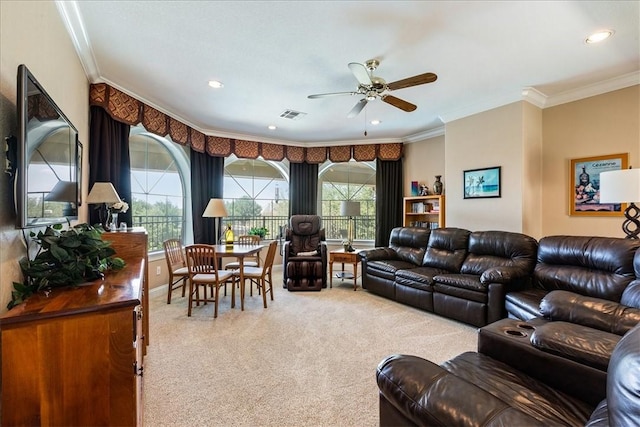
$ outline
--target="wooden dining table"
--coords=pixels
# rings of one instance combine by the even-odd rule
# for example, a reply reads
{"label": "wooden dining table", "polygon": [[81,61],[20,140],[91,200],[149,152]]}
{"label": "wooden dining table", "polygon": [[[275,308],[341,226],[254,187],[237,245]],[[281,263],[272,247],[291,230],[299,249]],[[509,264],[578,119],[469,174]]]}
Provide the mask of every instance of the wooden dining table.
{"label": "wooden dining table", "polygon": [[264,246],[262,245],[255,245],[235,243],[231,245],[227,244],[222,244],[214,245],[217,257],[221,258],[232,257],[237,259],[239,263],[239,274],[240,286],[241,310],[244,310],[244,258],[250,256],[254,256],[262,250]]}

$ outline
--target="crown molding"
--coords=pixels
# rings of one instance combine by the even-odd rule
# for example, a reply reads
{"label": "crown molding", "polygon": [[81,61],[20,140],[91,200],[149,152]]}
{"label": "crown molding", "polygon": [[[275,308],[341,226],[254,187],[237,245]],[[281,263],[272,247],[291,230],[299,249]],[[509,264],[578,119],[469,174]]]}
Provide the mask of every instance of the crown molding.
{"label": "crown molding", "polygon": [[547,102],[548,98],[545,94],[532,87],[527,87],[522,90],[522,99],[542,109],[544,108]]}
{"label": "crown molding", "polygon": [[77,6],[76,1],[64,1],[56,0],[55,3],[59,13],[71,38],[85,73],[90,83],[94,83],[98,80],[100,73],[87,35]]}
{"label": "crown molding", "polygon": [[440,136],[443,136],[445,133],[445,125],[434,128],[421,132],[410,135],[404,138],[403,141],[405,143],[413,143]]}
{"label": "crown molding", "polygon": [[614,91],[628,87],[640,84],[640,70],[627,74],[575,89],[563,92],[548,98],[544,108],[555,106]]}

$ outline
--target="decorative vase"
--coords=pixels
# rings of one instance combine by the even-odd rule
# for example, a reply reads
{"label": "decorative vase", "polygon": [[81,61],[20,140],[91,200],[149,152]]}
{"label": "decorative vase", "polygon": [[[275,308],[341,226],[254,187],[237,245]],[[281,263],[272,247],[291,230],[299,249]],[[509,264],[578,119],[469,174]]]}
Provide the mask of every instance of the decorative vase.
{"label": "decorative vase", "polygon": [[118,228],[118,213],[116,212],[111,212],[108,224],[108,227],[110,231],[116,231]]}
{"label": "decorative vase", "polygon": [[433,188],[434,194],[439,195],[441,195],[443,190],[443,184],[441,181],[441,175],[437,175],[435,176],[436,180],[433,185]]}

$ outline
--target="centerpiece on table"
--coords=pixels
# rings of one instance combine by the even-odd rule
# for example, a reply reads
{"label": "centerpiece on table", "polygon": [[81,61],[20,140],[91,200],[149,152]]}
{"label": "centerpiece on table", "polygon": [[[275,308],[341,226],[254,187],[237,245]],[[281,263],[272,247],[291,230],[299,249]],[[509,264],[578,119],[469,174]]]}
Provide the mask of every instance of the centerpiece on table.
{"label": "centerpiece on table", "polygon": [[260,237],[263,240],[268,233],[268,229],[265,227],[252,227],[248,232],[249,235],[256,235]]}
{"label": "centerpiece on table", "polygon": [[24,283],[13,282],[12,299],[6,307],[10,309],[19,304],[36,292],[50,290],[57,287],[74,286],[104,277],[105,272],[111,269],[120,270],[125,266],[125,262],[119,257],[114,257],[115,251],[111,246],[111,242],[102,240],[102,231],[87,224],[80,224],[63,231],[61,224],[57,224],[37,233],[31,232],[30,236],[39,247],[36,255],[32,260],[25,256],[19,262],[24,278]]}

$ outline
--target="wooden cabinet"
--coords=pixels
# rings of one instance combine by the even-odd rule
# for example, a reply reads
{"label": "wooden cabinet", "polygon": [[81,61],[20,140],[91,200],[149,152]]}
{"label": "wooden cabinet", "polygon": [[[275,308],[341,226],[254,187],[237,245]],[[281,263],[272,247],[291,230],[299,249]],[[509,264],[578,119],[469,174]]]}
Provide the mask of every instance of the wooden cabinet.
{"label": "wooden cabinet", "polygon": [[145,345],[143,338],[143,312],[147,307],[142,306],[147,265],[146,258],[146,232],[139,232],[134,240],[144,241],[144,251],[135,251],[136,244],[127,245],[131,252],[115,248],[127,264],[123,270],[107,273],[105,278],[74,287],[54,289],[50,292],[33,295],[23,303],[0,317],[0,328],[2,363],[2,425],[62,425],[69,426],[92,425],[112,425],[125,426],[142,425],[142,355]]}
{"label": "wooden cabinet", "polygon": [[414,227],[437,228],[445,227],[445,199],[443,195],[431,195],[425,196],[405,197],[403,205],[403,227]]}

